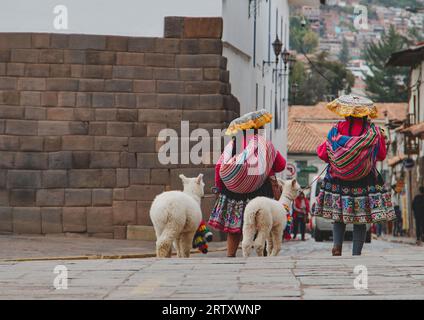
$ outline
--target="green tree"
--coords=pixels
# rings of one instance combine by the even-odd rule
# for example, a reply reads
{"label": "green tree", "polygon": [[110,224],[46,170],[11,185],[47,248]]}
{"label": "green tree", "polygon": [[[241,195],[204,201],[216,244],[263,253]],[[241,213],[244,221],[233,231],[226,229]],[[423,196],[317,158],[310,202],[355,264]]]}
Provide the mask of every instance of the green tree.
{"label": "green tree", "polygon": [[310,24],[307,20],[305,26],[301,26],[301,18],[297,16],[290,17],[290,48],[299,52],[311,53],[315,50],[318,45],[319,41],[318,35],[310,29]]}
{"label": "green tree", "polygon": [[350,58],[349,48],[347,40],[344,38],[343,37],[341,52],[340,50],[339,56],[339,60],[342,64],[346,64],[349,62]]}
{"label": "green tree", "polygon": [[[321,101],[325,101],[327,95],[337,96],[340,90],[350,91],[354,83],[354,78],[350,71],[348,71],[342,63],[328,60],[327,53],[321,52],[313,58],[310,58],[310,62],[307,68],[303,62],[297,61],[291,71],[289,79],[290,91],[289,104],[297,103],[295,104],[313,105]],[[293,90],[297,86],[296,94],[295,96]]]}
{"label": "green tree", "polygon": [[396,32],[396,31],[392,25],[388,32],[389,33],[383,33],[380,41],[372,43],[368,43],[365,47],[364,54],[364,58],[367,62],[367,64],[374,75],[367,75],[365,80],[368,92],[373,100],[380,102],[400,102],[407,101],[408,68],[402,67],[386,67],[386,63],[393,52],[402,50],[404,46],[408,44],[407,39]]}

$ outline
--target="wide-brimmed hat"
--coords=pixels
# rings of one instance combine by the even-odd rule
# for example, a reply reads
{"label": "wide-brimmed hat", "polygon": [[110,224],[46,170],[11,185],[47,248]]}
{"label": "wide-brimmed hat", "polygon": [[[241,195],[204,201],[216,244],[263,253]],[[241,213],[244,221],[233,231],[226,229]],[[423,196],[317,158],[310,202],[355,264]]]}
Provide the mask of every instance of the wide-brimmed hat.
{"label": "wide-brimmed hat", "polygon": [[328,109],[342,117],[349,117],[349,116],[361,118],[367,116],[371,118],[376,118],[378,115],[377,109],[372,100],[364,97],[348,94],[350,95],[344,95],[338,98],[327,104]]}
{"label": "wide-brimmed hat", "polygon": [[264,109],[247,113],[240,117],[233,120],[228,127],[225,133],[227,135],[232,135],[236,134],[239,130],[257,129],[272,121],[272,115]]}

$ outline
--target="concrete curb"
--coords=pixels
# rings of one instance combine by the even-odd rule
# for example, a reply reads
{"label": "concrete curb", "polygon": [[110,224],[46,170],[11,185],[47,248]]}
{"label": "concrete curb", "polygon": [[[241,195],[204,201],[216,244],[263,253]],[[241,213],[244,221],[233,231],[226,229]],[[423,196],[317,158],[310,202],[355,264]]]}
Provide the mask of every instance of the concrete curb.
{"label": "concrete curb", "polygon": [[[90,255],[72,256],[50,257],[21,258],[7,259],[0,259],[0,262],[21,262],[42,261],[49,261],[80,260],[90,260],[113,259],[135,259],[152,258],[156,257],[156,253],[152,252],[148,252],[150,253],[136,254],[109,255]],[[226,251],[226,247],[222,248],[212,249],[208,252],[217,252]],[[191,254],[203,254],[197,250],[191,250]],[[171,255],[176,256],[176,252]]]}
{"label": "concrete curb", "polygon": [[378,239],[381,240],[388,242],[403,244],[409,244],[407,245],[417,246],[416,241],[412,239],[413,240],[404,240],[404,239],[388,238],[382,237]]}

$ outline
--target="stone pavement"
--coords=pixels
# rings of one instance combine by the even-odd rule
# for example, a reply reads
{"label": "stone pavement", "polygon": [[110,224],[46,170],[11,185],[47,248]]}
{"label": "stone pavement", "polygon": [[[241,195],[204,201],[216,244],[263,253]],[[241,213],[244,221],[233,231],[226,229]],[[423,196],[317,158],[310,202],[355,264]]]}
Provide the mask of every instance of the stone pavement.
{"label": "stone pavement", "polygon": [[[155,242],[150,241],[130,240],[116,240],[77,236],[44,236],[4,235],[0,235],[0,260],[9,260],[13,259],[18,260],[47,259],[78,259],[109,258],[129,257],[136,258],[155,257]],[[211,251],[225,249],[225,243],[221,242],[211,242],[209,245]],[[192,252],[198,252],[196,249]]]}
{"label": "stone pavement", "polygon": [[[350,256],[350,244],[346,245],[343,257],[331,257],[329,253],[331,243],[317,243],[310,240],[305,242],[293,241],[284,244],[284,249],[280,257],[227,258],[216,253],[206,256],[194,255],[189,259],[158,259],[154,258],[136,259],[115,259],[59,261],[0,262],[0,299],[327,299],[424,299],[424,248],[390,243],[378,240],[365,247],[363,256],[357,257]],[[366,266],[368,273],[368,289],[355,289],[353,284],[356,276],[353,269],[358,265]],[[65,265],[68,271],[68,289],[54,289],[54,280],[58,275],[53,272],[56,265]]]}

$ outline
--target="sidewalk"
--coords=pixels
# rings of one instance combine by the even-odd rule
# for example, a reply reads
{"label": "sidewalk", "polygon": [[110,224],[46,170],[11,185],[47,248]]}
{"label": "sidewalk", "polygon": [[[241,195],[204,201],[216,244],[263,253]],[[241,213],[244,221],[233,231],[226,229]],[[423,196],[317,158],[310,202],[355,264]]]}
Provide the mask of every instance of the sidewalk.
{"label": "sidewalk", "polygon": [[377,239],[379,239],[390,242],[403,244],[407,244],[416,246],[416,239],[411,237],[395,237],[391,235],[382,235],[382,236]]}
{"label": "sidewalk", "polygon": [[[9,260],[16,260],[20,261],[33,260],[72,260],[95,259],[114,259],[155,257],[155,242],[151,241],[129,240],[116,240],[86,237],[65,236],[3,235],[0,234],[0,261]],[[225,242],[211,242],[209,245],[209,252],[225,250]],[[193,248],[192,253],[201,255],[201,253],[197,250]]]}

